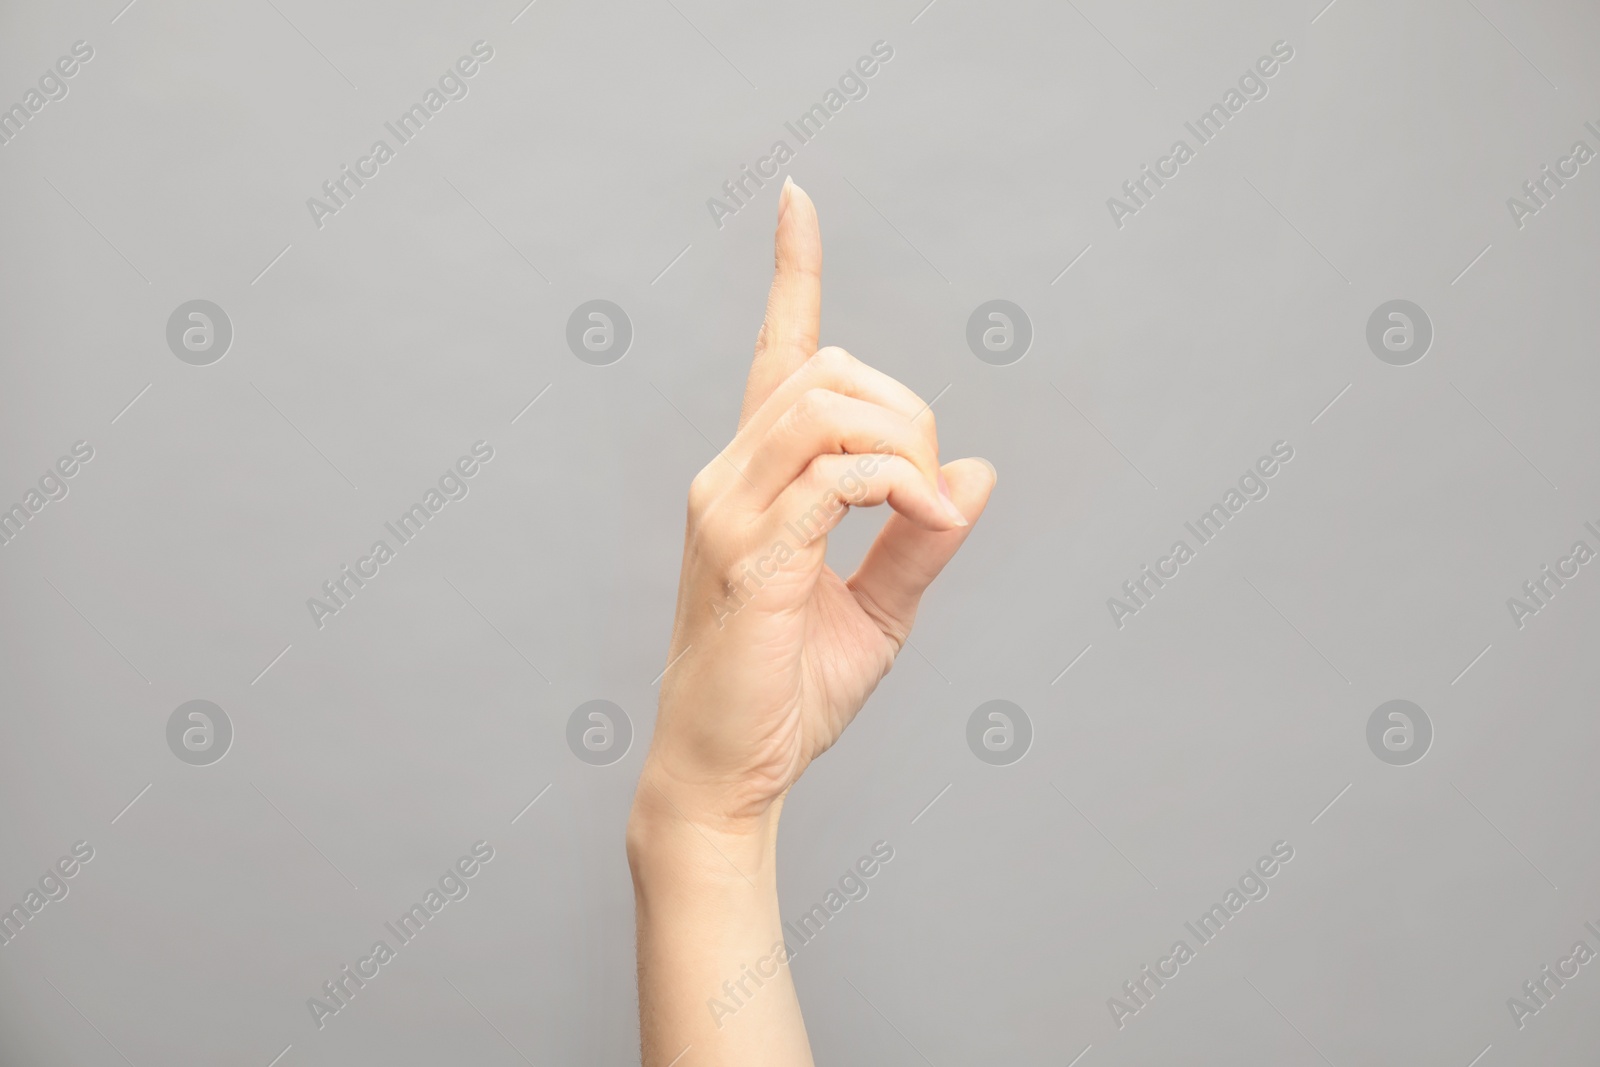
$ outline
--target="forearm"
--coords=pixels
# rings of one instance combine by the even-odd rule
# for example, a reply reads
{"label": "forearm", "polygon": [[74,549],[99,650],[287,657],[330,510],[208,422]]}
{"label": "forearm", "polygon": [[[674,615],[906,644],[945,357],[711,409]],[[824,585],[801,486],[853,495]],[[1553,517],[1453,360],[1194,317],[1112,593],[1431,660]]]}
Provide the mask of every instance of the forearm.
{"label": "forearm", "polygon": [[628,852],[635,885],[642,1065],[645,1067],[811,1067],[812,1059],[784,948],[776,886],[776,811],[760,826],[743,833],[695,825],[643,785],[628,827]]}

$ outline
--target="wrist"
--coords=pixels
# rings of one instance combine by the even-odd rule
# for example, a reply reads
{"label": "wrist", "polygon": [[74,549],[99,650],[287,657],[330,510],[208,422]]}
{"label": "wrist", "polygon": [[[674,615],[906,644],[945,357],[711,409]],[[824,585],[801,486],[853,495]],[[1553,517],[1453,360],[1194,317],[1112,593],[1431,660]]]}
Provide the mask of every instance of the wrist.
{"label": "wrist", "polygon": [[627,852],[636,887],[652,889],[681,885],[695,891],[769,889],[775,893],[776,848],[781,799],[759,814],[732,818],[701,803],[700,791],[674,781],[648,758],[636,791],[627,826]]}
{"label": "wrist", "polygon": [[727,819],[720,804],[694,805],[694,789],[654,776],[660,769],[647,759],[628,824],[627,844],[635,891],[642,1036],[647,1032],[643,1062],[654,1067],[676,1063],[689,1046],[700,1064],[811,1064],[807,1041],[789,971],[776,882],[777,806],[753,819]]}

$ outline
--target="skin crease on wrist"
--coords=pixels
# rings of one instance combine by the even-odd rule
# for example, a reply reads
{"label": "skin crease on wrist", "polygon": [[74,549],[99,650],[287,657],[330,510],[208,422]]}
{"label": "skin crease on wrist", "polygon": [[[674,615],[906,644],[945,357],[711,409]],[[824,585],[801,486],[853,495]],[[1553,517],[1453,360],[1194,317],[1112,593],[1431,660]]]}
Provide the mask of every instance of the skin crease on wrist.
{"label": "skin crease on wrist", "polygon": [[[647,1067],[794,1067],[813,1063],[800,1008],[784,957],[776,885],[776,833],[783,799],[807,766],[835,743],[893,664],[910,631],[923,593],[968,537],[995,484],[994,467],[979,458],[940,464],[934,413],[913,391],[836,346],[820,348],[822,246],[816,208],[800,188],[787,179],[780,194],[773,280],[734,438],[691,481],[678,601],[654,734],[640,777],[626,836],[636,898],[642,1063]],[[843,579],[825,564],[826,535],[850,509],[888,503],[891,513],[854,574]]]}

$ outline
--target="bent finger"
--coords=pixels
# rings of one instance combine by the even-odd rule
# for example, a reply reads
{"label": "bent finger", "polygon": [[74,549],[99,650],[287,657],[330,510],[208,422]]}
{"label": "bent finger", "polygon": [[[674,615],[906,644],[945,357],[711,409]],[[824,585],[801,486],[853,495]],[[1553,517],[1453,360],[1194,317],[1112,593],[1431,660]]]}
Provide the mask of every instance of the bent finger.
{"label": "bent finger", "polygon": [[906,522],[928,532],[940,533],[954,530],[968,521],[954,505],[946,502],[918,469],[904,457],[878,454],[856,455],[817,455],[799,476],[777,497],[764,516],[766,531],[774,540],[786,542],[795,551],[828,535],[852,507],[866,507],[886,503]]}
{"label": "bent finger", "polygon": [[930,485],[938,486],[937,444],[898,414],[876,404],[824,389],[808,390],[781,416],[766,435],[748,447],[754,448],[747,457],[737,450],[732,457],[741,462],[758,496],[756,507],[767,507],[819,455],[882,453],[897,455],[910,461]]}
{"label": "bent finger", "polygon": [[907,386],[835,345],[817,351],[774,389],[744,425],[741,434],[759,435],[771,427],[774,422],[808,390],[821,388],[875,403],[897,413],[931,436],[935,424],[929,405]]}
{"label": "bent finger", "polygon": [[[955,554],[971,531],[971,526],[938,530],[896,515],[887,522],[860,565],[846,583],[866,611],[874,615],[883,631],[902,640],[912,627],[922,595]],[[982,459],[964,459],[945,465],[943,473],[956,506],[974,524],[981,515],[995,484],[994,468]]]}

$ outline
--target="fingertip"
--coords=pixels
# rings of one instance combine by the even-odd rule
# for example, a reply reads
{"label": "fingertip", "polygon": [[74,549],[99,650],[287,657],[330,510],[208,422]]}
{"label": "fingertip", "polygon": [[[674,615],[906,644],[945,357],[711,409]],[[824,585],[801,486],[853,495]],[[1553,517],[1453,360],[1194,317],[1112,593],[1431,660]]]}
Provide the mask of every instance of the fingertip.
{"label": "fingertip", "polygon": [[765,315],[757,340],[740,421],[741,428],[781,382],[817,351],[821,312],[821,277],[823,258],[820,230],[815,210],[802,189],[787,178],[779,194],[780,207],[774,235],[774,272]]}
{"label": "fingertip", "polygon": [[993,464],[983,458],[974,457],[952,461],[941,468],[941,473],[949,487],[949,495],[965,514],[972,515],[982,510],[997,481],[997,472]]}
{"label": "fingertip", "polygon": [[787,259],[803,262],[815,259],[820,261],[820,228],[814,204],[802,188],[787,176],[779,194],[779,210],[774,232],[780,261]]}
{"label": "fingertip", "polygon": [[815,226],[815,207],[806,191],[793,180],[792,175],[787,175],[781,190],[778,224],[780,232],[786,223]]}

